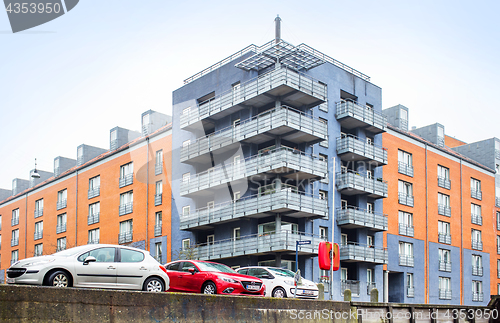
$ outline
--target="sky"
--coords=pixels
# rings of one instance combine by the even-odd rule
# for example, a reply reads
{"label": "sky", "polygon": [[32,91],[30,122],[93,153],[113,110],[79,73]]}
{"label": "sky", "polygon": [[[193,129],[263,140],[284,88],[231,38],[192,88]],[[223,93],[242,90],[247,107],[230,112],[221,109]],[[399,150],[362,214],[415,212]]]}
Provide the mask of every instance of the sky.
{"label": "sky", "polygon": [[422,0],[418,1],[383,0],[277,1],[254,1],[82,0],[74,9],[57,19],[26,31],[12,34],[6,12],[0,10],[0,188],[10,189],[14,178],[28,179],[36,157],[38,169],[53,172],[53,158],[60,156],[76,159],[77,145],[84,144],[109,149],[109,130],[116,126],[139,131],[141,113],[150,109],[171,115],[172,91],[183,85],[183,80],[251,44],[261,45],[274,38],[274,19],[278,13],[282,19],[282,39],[296,45],[304,43],[370,76],[371,82],[381,87],[383,109],[399,104],[409,107],[409,126],[421,127],[438,122],[444,125],[446,134],[468,142],[500,136],[496,98],[500,65],[498,61],[500,24],[497,14],[500,8],[499,1]]}

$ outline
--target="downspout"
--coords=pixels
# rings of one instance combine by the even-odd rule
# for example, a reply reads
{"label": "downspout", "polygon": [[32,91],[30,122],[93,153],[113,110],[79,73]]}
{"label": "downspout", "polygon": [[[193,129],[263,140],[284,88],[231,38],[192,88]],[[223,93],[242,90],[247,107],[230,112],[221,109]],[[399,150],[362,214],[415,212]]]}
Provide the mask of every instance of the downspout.
{"label": "downspout", "polygon": [[77,238],[78,234],[78,223],[77,219],[78,209],[78,168],[76,171],[76,193],[75,212],[75,247],[78,246]]}
{"label": "downspout", "polygon": [[148,237],[149,227],[148,223],[149,215],[149,137],[150,136],[146,137],[147,147],[146,170],[147,168],[146,189],[146,240],[145,247],[148,252],[149,250],[149,242]]}
{"label": "downspout", "polygon": [[[463,190],[462,175],[462,158],[460,158],[460,215],[461,219],[460,224],[461,239],[460,258],[460,268],[462,268],[463,256],[462,258],[463,248],[463,205],[462,201],[463,197],[462,194]],[[461,269],[460,271],[460,287],[461,291],[460,300],[460,304],[463,304],[463,295],[464,291],[463,290],[462,275],[463,273]]]}
{"label": "downspout", "polygon": [[429,304],[429,269],[428,240],[428,229],[429,231],[428,224],[428,158],[427,154],[428,150],[428,146],[426,142],[425,145],[425,189],[426,193],[425,197],[426,203],[426,238],[424,250],[425,252],[425,282],[426,280],[425,288],[425,292],[426,298],[425,303]]}
{"label": "downspout", "polygon": [[[27,191],[25,201],[25,258],[27,258],[27,217],[28,219],[27,210],[28,205],[27,201],[29,193]],[[19,261],[19,257],[18,255],[18,259]]]}

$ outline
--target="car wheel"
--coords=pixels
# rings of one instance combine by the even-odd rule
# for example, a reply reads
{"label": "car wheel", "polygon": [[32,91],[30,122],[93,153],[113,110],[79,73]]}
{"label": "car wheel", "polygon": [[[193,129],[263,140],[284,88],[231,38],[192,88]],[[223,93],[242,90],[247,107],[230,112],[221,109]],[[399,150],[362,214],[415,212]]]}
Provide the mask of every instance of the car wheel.
{"label": "car wheel", "polygon": [[286,291],[281,287],[277,287],[273,290],[272,295],[272,297],[279,298],[286,298]]}
{"label": "car wheel", "polygon": [[145,281],[143,290],[145,291],[152,292],[163,292],[165,289],[163,281],[161,279],[154,277],[150,277]]}
{"label": "car wheel", "polygon": [[68,274],[66,272],[62,271],[56,271],[50,275],[49,280],[48,279],[49,286],[60,287],[69,287],[70,285],[70,278]]}
{"label": "car wheel", "polygon": [[203,285],[202,292],[204,294],[215,294],[217,293],[216,289],[216,285],[212,282],[208,282]]}

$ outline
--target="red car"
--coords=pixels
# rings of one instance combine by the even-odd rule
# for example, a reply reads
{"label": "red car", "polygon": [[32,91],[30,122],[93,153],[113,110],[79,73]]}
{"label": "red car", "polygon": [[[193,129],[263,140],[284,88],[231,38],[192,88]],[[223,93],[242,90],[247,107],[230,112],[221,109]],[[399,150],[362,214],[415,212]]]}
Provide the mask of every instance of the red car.
{"label": "red car", "polygon": [[185,292],[211,294],[240,295],[248,295],[263,296],[265,292],[265,286],[261,280],[255,277],[239,274],[228,266],[214,262],[190,260],[182,260],[169,263],[165,265],[170,281],[170,285],[169,292]]}

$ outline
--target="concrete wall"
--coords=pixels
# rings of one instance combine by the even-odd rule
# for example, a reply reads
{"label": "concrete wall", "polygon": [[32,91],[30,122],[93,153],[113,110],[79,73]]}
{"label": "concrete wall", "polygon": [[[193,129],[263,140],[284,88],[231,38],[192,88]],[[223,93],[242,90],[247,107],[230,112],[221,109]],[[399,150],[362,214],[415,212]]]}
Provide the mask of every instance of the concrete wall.
{"label": "concrete wall", "polygon": [[11,196],[12,196],[12,190],[4,189],[0,189],[0,201],[2,201],[6,199]]}
{"label": "concrete wall", "polygon": [[[80,166],[91,160],[96,157],[106,152],[107,150],[100,148],[87,145],[83,144],[82,144],[77,147],[77,165]],[[83,150],[83,154],[80,156],[78,156],[78,151],[81,147]]]}
{"label": "concrete wall", "polygon": [[442,128],[444,134],[444,126],[438,123],[437,123],[423,127],[411,130],[411,132],[437,145],[441,147],[444,147],[445,139],[443,135],[443,137],[439,137],[438,128]]}
{"label": "concrete wall", "polygon": [[29,180],[20,179],[18,178],[14,178],[12,182],[12,195],[14,196],[23,191],[29,188]]}
{"label": "concrete wall", "polygon": [[[64,172],[76,166],[76,160],[74,159],[59,156],[54,159],[54,176],[56,177],[63,173]],[[55,165],[59,165],[58,167]]]}
{"label": "concrete wall", "polygon": [[[141,133],[127,129],[119,127],[115,127],[110,130],[110,151],[115,150],[141,136]],[[113,133],[113,131],[116,131],[116,140],[111,140],[111,133]]]}
{"label": "concrete wall", "polygon": [[401,119],[401,110],[406,110],[408,117],[408,108],[402,105],[397,105],[392,107],[382,110],[382,112],[387,118],[387,122],[392,125],[402,130],[407,131],[408,131],[408,120],[405,120]]}

